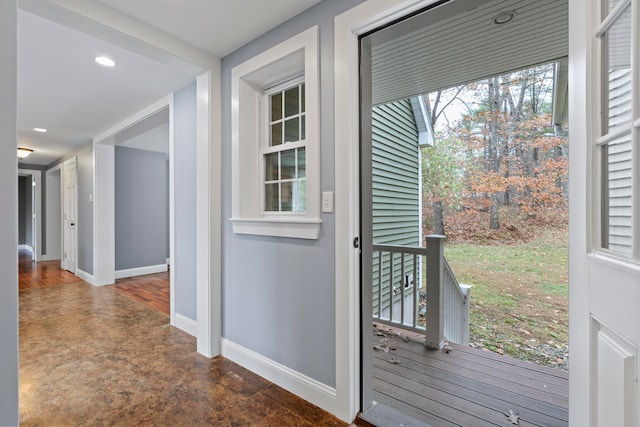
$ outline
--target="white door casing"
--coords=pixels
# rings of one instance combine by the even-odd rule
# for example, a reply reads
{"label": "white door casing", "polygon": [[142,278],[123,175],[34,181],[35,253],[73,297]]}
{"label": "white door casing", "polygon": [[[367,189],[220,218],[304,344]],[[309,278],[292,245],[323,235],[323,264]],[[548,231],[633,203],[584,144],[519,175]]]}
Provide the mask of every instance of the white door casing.
{"label": "white door casing", "polygon": [[78,201],[77,178],[77,159],[74,157],[64,162],[62,168],[62,182],[63,222],[63,241],[62,268],[75,274],[77,267],[77,221]]}
{"label": "white door casing", "polygon": [[[637,348],[640,343],[640,267],[637,263],[601,249],[602,197],[601,148],[596,143],[600,136],[602,75],[600,43],[595,34],[601,23],[602,0],[569,0],[569,89],[570,157],[569,190],[570,196],[569,245],[570,374],[569,426],[637,426],[640,391],[636,376],[640,368]],[[639,1],[633,0],[633,20],[636,33],[633,37],[633,52],[637,51],[637,22]],[[638,83],[637,68],[633,71],[634,86]],[[638,57],[632,53],[634,68],[638,63]],[[638,110],[632,107],[634,118],[638,117]],[[635,168],[639,164],[636,153]],[[640,181],[635,177],[634,186]]]}

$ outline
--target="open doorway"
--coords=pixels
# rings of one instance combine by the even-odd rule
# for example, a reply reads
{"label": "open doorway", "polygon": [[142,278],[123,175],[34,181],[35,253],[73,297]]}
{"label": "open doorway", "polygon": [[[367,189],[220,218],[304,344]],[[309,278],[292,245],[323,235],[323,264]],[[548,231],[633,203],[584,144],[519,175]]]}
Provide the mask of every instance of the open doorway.
{"label": "open doorway", "polygon": [[169,107],[155,113],[119,134],[116,138],[118,142],[115,148],[115,275],[116,282],[114,289],[149,307],[170,316],[170,276],[169,272],[170,260],[169,203]]}
{"label": "open doorway", "polygon": [[[433,190],[430,173],[440,168],[451,174],[449,182],[441,185],[448,190],[458,184],[463,185],[468,170],[447,164],[446,159],[429,159],[423,152],[444,153],[437,147],[452,139],[439,135],[438,114],[457,97],[437,97],[450,88],[461,91],[483,79],[494,82],[496,98],[484,97],[485,110],[474,108],[488,126],[479,130],[480,139],[496,137],[500,124],[491,128],[491,102],[508,104],[514,99],[503,95],[509,90],[516,94],[525,74],[542,64],[551,70],[548,77],[539,79],[550,85],[552,96],[544,104],[546,119],[536,116],[535,137],[526,134],[521,140],[537,140],[546,148],[526,152],[545,157],[549,148],[558,155],[553,160],[564,159],[562,136],[566,110],[566,78],[561,77],[567,51],[567,2],[479,2],[458,0],[445,2],[361,39],[361,97],[363,114],[361,118],[361,248],[363,408],[375,423],[386,416],[378,411],[383,406],[428,423],[440,425],[477,425],[522,419],[534,425],[567,425],[567,373],[501,357],[500,351],[476,351],[470,347],[469,318],[473,291],[456,280],[456,266],[446,261],[442,223],[443,201],[455,204],[455,194],[423,198],[424,190]],[[453,147],[450,151],[452,159],[468,166],[475,149],[493,162],[481,177],[516,177],[516,167],[496,168],[496,150],[519,150],[515,148],[488,144],[471,147]],[[488,214],[499,213],[498,205],[510,205],[516,191],[514,178],[499,191],[467,187],[467,192],[481,193]],[[503,127],[508,145],[525,130]],[[541,175],[535,171],[541,164],[519,164],[519,168],[532,168],[531,180]],[[465,124],[468,137],[482,120]],[[531,195],[531,188],[522,183],[518,196]],[[530,85],[522,93],[522,104],[536,97],[527,95]],[[566,182],[551,180],[550,185],[566,189]],[[513,76],[511,87],[508,81],[495,76]],[[422,163],[433,160],[426,172]]]}
{"label": "open doorway", "polygon": [[41,213],[42,209],[41,202],[41,171],[29,169],[18,169],[18,205],[19,209],[18,213],[19,217],[18,232],[19,244],[18,249],[22,255],[23,260],[29,258],[33,261],[40,261],[42,254],[42,234]]}

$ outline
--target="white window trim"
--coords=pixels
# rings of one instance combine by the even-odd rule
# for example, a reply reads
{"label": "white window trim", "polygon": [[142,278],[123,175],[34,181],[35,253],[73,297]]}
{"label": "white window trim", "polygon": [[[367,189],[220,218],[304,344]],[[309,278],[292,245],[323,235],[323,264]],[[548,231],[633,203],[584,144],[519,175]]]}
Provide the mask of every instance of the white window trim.
{"label": "white window trim", "polygon": [[[232,212],[231,220],[234,233],[309,239],[318,239],[321,221],[320,186],[320,139],[319,116],[320,108],[318,42],[318,27],[315,26],[299,34],[233,68],[232,73]],[[263,212],[263,170],[260,138],[263,134],[264,120],[261,120],[261,102],[266,89],[304,73],[306,97],[305,101],[306,121],[306,212],[278,213]]]}

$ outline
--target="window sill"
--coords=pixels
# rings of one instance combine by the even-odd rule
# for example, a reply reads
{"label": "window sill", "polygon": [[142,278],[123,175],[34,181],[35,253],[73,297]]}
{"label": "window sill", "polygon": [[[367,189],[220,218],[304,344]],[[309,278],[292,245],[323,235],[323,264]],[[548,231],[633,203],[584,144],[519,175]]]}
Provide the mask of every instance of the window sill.
{"label": "window sill", "polygon": [[239,234],[261,235],[266,236],[295,238],[306,239],[318,239],[320,227],[322,221],[319,219],[301,219],[279,218],[231,218],[234,233]]}

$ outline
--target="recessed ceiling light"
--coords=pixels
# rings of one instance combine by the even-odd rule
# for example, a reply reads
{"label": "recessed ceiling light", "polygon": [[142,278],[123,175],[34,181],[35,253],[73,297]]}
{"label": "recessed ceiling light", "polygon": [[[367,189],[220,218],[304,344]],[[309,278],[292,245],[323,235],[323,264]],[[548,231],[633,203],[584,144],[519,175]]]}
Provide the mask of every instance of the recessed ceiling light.
{"label": "recessed ceiling light", "polygon": [[46,133],[47,131],[47,129],[43,128],[39,128],[35,127],[37,128],[33,128],[33,131],[42,133]]}
{"label": "recessed ceiling light", "polygon": [[495,16],[494,20],[492,21],[497,25],[501,25],[505,24],[509,22],[514,18],[517,13],[515,10],[511,10],[507,11],[504,11]]}
{"label": "recessed ceiling light", "polygon": [[105,56],[99,56],[94,58],[95,62],[96,62],[101,65],[108,67],[114,67],[116,64],[116,62],[110,58]]}

